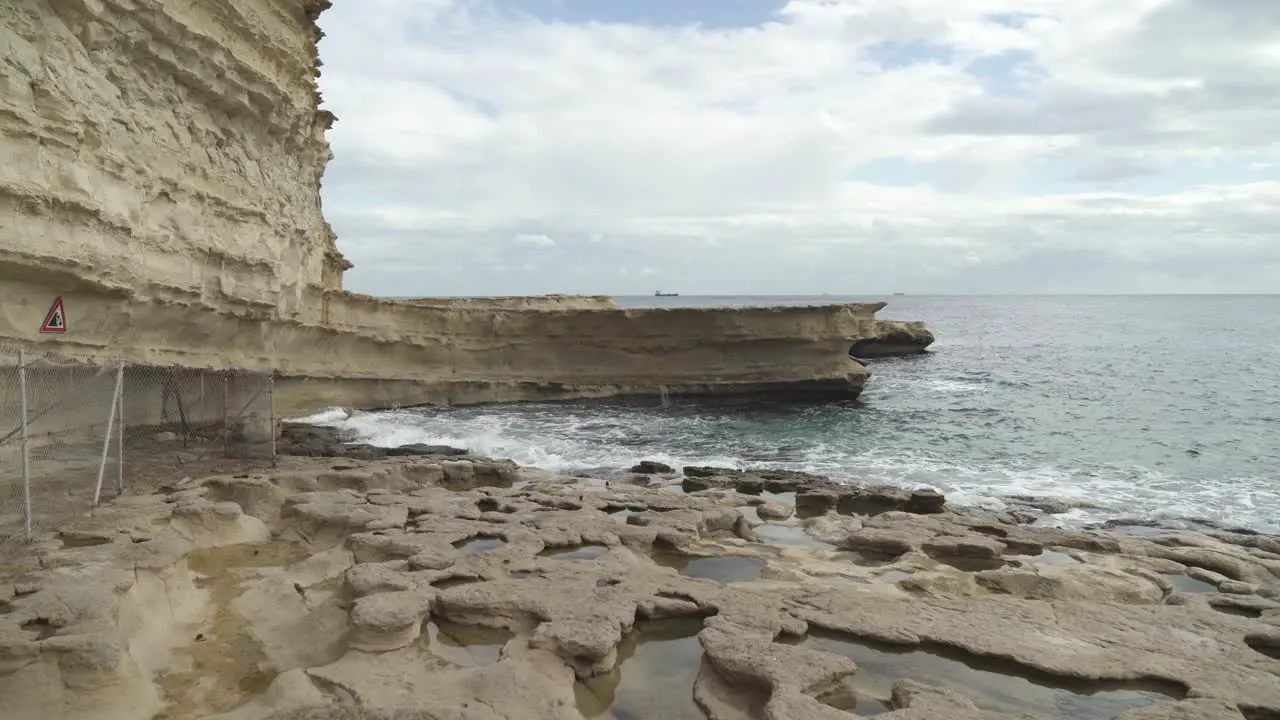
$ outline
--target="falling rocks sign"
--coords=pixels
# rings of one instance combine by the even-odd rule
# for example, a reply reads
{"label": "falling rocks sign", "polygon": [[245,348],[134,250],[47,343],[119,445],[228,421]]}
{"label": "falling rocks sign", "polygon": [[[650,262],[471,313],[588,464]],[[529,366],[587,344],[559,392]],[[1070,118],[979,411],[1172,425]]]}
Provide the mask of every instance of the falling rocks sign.
{"label": "falling rocks sign", "polygon": [[39,330],[42,333],[50,333],[65,334],[67,331],[67,318],[65,306],[62,297],[58,297],[53,304]]}

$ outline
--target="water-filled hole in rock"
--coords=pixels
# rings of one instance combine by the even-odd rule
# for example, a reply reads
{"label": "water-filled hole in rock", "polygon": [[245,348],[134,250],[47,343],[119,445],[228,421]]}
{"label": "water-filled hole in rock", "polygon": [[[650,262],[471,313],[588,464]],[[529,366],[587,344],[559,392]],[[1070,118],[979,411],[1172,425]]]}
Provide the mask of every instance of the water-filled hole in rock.
{"label": "water-filled hole in rock", "polygon": [[428,620],[422,636],[430,653],[451,664],[463,667],[480,667],[494,664],[500,657],[502,649],[514,635],[509,630],[479,625],[463,624],[437,618]]}
{"label": "water-filled hole in rock", "polygon": [[611,672],[575,683],[575,695],[579,711],[589,720],[705,720],[705,715],[693,700],[693,689],[702,661],[702,648],[696,637],[703,627],[703,618],[672,618],[637,622],[633,631],[625,636],[619,646],[617,664]]}
{"label": "water-filled hole in rock", "polygon": [[944,645],[928,644],[920,646],[897,645],[861,639],[811,627],[808,637],[795,642],[802,647],[847,656],[859,666],[852,680],[858,696],[886,701],[890,698],[893,683],[900,679],[910,679],[926,684],[950,687],[964,694],[981,708],[999,712],[1024,713],[1064,720],[1110,720],[1128,710],[1185,697],[1186,688],[1177,683],[1159,680],[1125,681],[1091,681],[1050,674],[1010,660],[981,656]]}
{"label": "water-filled hole in rock", "polygon": [[1217,591],[1217,588],[1211,584],[1191,577],[1184,574],[1161,574],[1161,577],[1168,581],[1172,587],[1174,591],[1186,593],[1212,593]]}
{"label": "water-filled hole in rock", "polygon": [[1064,552],[1058,551],[1044,551],[1036,555],[1024,554],[1004,556],[1006,560],[1015,561],[1019,561],[1024,564],[1048,566],[1081,564],[1079,560]]}
{"label": "water-filled hole in rock", "polygon": [[561,560],[594,560],[606,554],[609,549],[606,545],[587,544],[575,547],[546,549],[541,554],[542,556]]}
{"label": "water-filled hole in rock", "polygon": [[706,557],[699,557],[660,551],[654,553],[653,558],[656,563],[663,566],[675,568],[682,576],[715,580],[724,583],[734,583],[759,579],[765,564],[761,558],[729,555]]}
{"label": "water-filled hole in rock", "polygon": [[822,549],[830,549],[834,546],[811,535],[801,526],[769,522],[753,526],[752,530],[762,542],[773,545],[807,547]]}
{"label": "water-filled hole in rock", "polygon": [[267,689],[278,674],[246,618],[234,609],[233,602],[244,590],[243,584],[254,572],[287,567],[305,559],[311,552],[303,545],[283,541],[256,545],[233,545],[195,550],[187,557],[188,568],[198,575],[194,584],[208,593],[213,615],[199,628],[201,640],[177,651],[169,669],[158,677],[160,687],[169,705],[155,720],[226,712]]}
{"label": "water-filled hole in rock", "polygon": [[956,555],[941,555],[932,557],[935,561],[965,572],[978,572],[999,569],[1005,565],[1005,561],[1000,558],[981,558]]}
{"label": "water-filled hole in rock", "polygon": [[893,709],[884,701],[860,694],[852,686],[852,679],[847,677],[839,689],[817,696],[818,700],[824,704],[835,709],[853,713],[863,717],[872,717],[889,711]]}
{"label": "water-filled hole in rock", "polygon": [[471,555],[500,548],[504,546],[505,542],[502,538],[494,536],[482,536],[484,535],[453,543],[454,547],[463,555]]}

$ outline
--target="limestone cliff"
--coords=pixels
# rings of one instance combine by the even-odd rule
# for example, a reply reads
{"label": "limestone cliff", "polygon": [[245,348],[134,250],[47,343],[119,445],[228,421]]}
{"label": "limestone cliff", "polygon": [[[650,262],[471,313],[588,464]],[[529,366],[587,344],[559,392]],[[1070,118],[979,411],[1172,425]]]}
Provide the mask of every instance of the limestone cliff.
{"label": "limestone cliff", "polygon": [[320,211],[319,185],[330,151],[323,135],[333,117],[317,110],[315,17],[324,4],[312,1],[192,2],[185,0],[15,0],[0,4],[0,263],[5,279],[58,288],[91,287],[99,292],[128,295],[139,301],[175,302],[215,310],[290,318],[302,316],[310,289],[338,288],[345,262]]}
{"label": "limestone cliff", "polygon": [[[849,397],[858,395],[870,372],[849,358],[850,343],[875,334],[876,303],[803,308],[621,310],[604,297],[476,298],[383,300],[342,291],[342,274],[348,267],[321,212],[320,180],[331,154],[324,136],[334,117],[319,109],[316,19],[328,0],[11,0],[0,4],[0,338],[0,342],[55,343],[79,355],[194,367],[236,367],[278,371],[281,411],[318,404],[369,406],[647,394],[777,394],[786,396]],[[52,337],[37,332],[46,311],[58,296],[66,302],[70,332]]]}

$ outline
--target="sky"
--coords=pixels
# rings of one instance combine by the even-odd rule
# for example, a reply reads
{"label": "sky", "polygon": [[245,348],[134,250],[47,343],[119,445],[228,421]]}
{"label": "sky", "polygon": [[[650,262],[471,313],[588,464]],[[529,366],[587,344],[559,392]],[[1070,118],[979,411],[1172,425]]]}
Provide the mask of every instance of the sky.
{"label": "sky", "polygon": [[321,188],[325,211],[353,268],[346,275],[347,290],[391,296],[678,292],[683,294],[1074,293],[1280,292],[1280,2],[1265,0],[427,0],[339,0],[321,19],[322,104],[339,118],[328,135],[334,154]]}

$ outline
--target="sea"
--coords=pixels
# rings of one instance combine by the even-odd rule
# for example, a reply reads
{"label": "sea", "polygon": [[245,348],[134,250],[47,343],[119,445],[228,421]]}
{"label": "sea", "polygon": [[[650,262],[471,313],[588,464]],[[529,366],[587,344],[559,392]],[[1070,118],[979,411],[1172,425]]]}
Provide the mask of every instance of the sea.
{"label": "sea", "polygon": [[1174,523],[1196,520],[1280,534],[1280,296],[955,296],[897,295],[796,297],[617,297],[623,307],[798,305],[864,300],[886,300],[880,319],[925,320],[938,339],[925,355],[871,361],[872,378],[857,401],[822,403],[570,402],[411,409],[359,414],[348,420],[328,409],[307,420],[348,427],[360,439],[380,447],[416,443],[444,444],[563,473],[626,468],[643,459],[681,466],[802,470],[852,484],[886,484],[943,491],[952,503],[1000,510],[1016,495],[1070,500],[1074,508],[1048,520],[1069,527],[1120,519]]}

